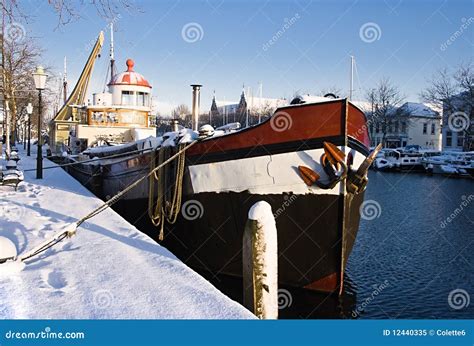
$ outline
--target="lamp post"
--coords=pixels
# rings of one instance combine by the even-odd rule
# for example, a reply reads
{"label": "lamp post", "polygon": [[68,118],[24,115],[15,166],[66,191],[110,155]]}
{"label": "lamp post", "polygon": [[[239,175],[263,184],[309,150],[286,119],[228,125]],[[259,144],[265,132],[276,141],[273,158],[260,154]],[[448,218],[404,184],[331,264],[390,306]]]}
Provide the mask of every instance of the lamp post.
{"label": "lamp post", "polygon": [[10,143],[10,127],[9,110],[10,112],[9,104],[8,100],[6,101],[5,102],[5,106],[6,126],[6,153],[7,159],[10,159],[11,150]]}
{"label": "lamp post", "polygon": [[31,130],[31,115],[33,111],[33,107],[31,103],[28,103],[26,110],[28,115],[28,119],[27,140],[27,156],[30,156],[30,148]]}
{"label": "lamp post", "polygon": [[[22,118],[23,119],[22,124],[22,133],[23,149],[26,151],[27,132],[27,114],[24,114]],[[26,111],[26,106],[25,109]]]}
{"label": "lamp post", "polygon": [[33,74],[34,84],[35,82],[35,87],[38,91],[39,95],[38,110],[38,125],[37,156],[36,178],[41,180],[43,176],[42,155],[42,138],[41,129],[42,107],[42,92],[45,88],[46,81],[47,75],[44,71],[44,67],[38,66]]}

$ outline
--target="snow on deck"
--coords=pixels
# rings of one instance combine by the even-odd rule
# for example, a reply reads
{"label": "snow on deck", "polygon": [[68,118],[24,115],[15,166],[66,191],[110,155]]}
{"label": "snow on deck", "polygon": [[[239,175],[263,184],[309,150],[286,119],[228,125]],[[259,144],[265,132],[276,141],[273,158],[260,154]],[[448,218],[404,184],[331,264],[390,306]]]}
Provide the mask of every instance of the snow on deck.
{"label": "snow on deck", "polygon": [[[248,310],[224,295],[207,281],[185,265],[167,250],[142,233],[112,210],[108,209],[81,226],[73,238],[65,240],[38,256],[29,260],[24,270],[11,275],[3,271],[0,263],[0,318],[44,319],[83,318],[87,319],[106,318],[148,318],[152,319],[175,318],[255,318]],[[25,173],[25,182],[19,185],[17,193],[12,187],[0,186],[0,236],[5,236],[15,243],[20,254],[27,251],[70,223],[82,217],[102,203],[77,181],[61,169],[44,170],[44,180],[36,180],[34,171]],[[30,158],[20,152],[19,169],[35,168],[35,147]],[[55,165],[48,160],[44,160],[44,166]]]}

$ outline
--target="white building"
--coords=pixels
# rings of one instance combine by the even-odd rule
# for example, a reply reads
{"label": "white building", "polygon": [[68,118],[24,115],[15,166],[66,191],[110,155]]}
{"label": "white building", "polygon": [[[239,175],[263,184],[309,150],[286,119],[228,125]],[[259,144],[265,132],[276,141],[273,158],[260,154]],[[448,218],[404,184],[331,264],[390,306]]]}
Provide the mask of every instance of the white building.
{"label": "white building", "polygon": [[418,145],[428,149],[441,150],[442,146],[442,130],[441,132],[442,118],[440,113],[429,106],[421,103],[407,102],[400,108],[410,114],[407,128],[408,132],[407,145]]}
{"label": "white building", "polygon": [[248,96],[246,94],[243,90],[239,102],[231,101],[223,101],[217,100],[214,95],[211,105],[210,114],[213,124],[223,125],[224,123],[238,122],[244,127],[248,122],[248,125],[252,125],[272,115],[277,108],[288,104],[287,100],[283,98],[278,99],[274,98],[270,98],[256,97],[252,95]]}
{"label": "white building", "polygon": [[[388,127],[385,134],[385,147],[391,148],[402,147],[409,145],[416,145],[428,149],[441,150],[442,143],[441,126],[441,122],[442,118],[439,113],[423,103],[407,102],[400,107],[392,112],[395,115],[397,111],[407,115],[406,119],[394,116],[393,121],[388,121]],[[371,138],[371,146],[375,146],[383,141],[384,132],[379,124],[375,122],[371,123],[369,118],[369,131]]]}

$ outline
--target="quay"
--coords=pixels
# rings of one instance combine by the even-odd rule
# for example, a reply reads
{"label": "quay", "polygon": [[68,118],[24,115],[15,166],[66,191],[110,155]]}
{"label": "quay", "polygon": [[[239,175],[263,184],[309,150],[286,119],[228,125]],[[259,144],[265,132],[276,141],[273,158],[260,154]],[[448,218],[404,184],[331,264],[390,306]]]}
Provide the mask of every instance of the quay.
{"label": "quay", "polygon": [[[219,291],[207,281],[180,261],[169,251],[138,230],[110,208],[80,226],[75,236],[64,240],[35,257],[27,260],[24,270],[12,273],[0,265],[0,319],[161,319],[170,318],[201,319],[228,319],[255,318],[248,310]],[[23,182],[19,184],[17,191],[11,186],[0,186],[0,236],[10,239],[16,246],[18,254],[24,253],[73,222],[79,219],[103,203],[77,181],[60,168],[46,169],[42,180],[35,179],[35,153],[30,157],[20,150],[18,168],[25,171]],[[56,165],[45,158],[43,166],[48,167]]]}

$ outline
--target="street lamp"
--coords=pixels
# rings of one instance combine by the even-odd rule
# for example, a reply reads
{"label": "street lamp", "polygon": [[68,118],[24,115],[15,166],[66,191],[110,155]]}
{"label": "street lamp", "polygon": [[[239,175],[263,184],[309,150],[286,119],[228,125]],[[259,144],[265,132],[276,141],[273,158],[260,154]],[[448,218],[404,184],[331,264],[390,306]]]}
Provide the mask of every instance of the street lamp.
{"label": "street lamp", "polygon": [[11,139],[10,134],[10,125],[9,110],[10,112],[9,104],[8,100],[6,101],[5,102],[5,106],[6,126],[6,134],[7,132],[6,141],[6,149],[7,159],[10,159],[11,150],[11,146],[10,139]]}
{"label": "street lamp", "polygon": [[28,125],[27,133],[28,131],[27,138],[27,156],[30,156],[30,149],[31,131],[31,115],[33,111],[33,107],[31,103],[32,102],[29,102],[26,108],[26,109],[28,116]]}
{"label": "street lamp", "polygon": [[43,174],[42,159],[42,138],[41,129],[42,107],[42,92],[45,88],[46,81],[47,75],[44,71],[44,67],[38,66],[33,74],[34,84],[35,82],[35,87],[38,91],[39,95],[38,112],[38,129],[37,154],[37,158],[36,179],[42,179]]}

